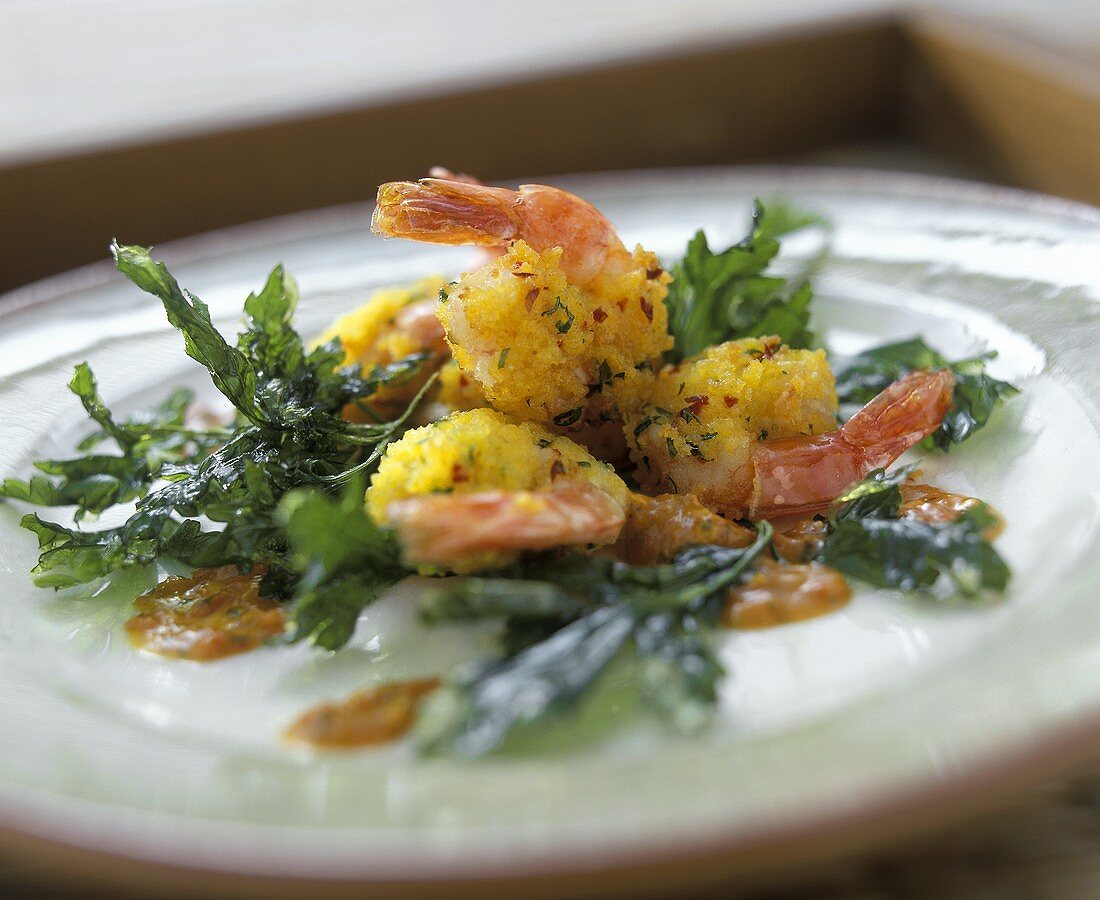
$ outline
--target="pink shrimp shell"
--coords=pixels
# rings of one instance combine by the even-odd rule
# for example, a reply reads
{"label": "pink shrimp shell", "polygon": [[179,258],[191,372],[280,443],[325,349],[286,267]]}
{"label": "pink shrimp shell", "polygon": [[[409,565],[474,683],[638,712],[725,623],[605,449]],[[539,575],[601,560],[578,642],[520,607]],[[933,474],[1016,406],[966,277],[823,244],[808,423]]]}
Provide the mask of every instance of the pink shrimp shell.
{"label": "pink shrimp shell", "polygon": [[515,190],[456,180],[427,178],[414,182],[393,182],[380,185],[371,227],[375,234],[424,242],[457,245],[477,245],[496,248],[522,239],[540,253],[555,247],[562,248],[561,265],[575,283],[584,286],[602,275],[632,266],[632,255],[626,250],[609,221],[592,205],[567,191],[543,185],[523,185]]}
{"label": "pink shrimp shell", "polygon": [[407,560],[412,563],[446,566],[480,554],[526,550],[541,550],[561,546],[610,543],[616,539],[625,521],[625,510],[605,492],[591,485],[576,482],[542,491],[490,491],[471,493],[433,494],[409,498],[392,503],[387,510],[387,518],[396,530]]}
{"label": "pink shrimp shell", "polygon": [[817,436],[767,441],[758,444],[753,453],[754,487],[748,515],[754,519],[805,512],[823,508],[874,469],[888,465],[937,428],[952,405],[954,376],[948,369],[933,371],[913,371],[899,379],[870,401],[837,431]]}

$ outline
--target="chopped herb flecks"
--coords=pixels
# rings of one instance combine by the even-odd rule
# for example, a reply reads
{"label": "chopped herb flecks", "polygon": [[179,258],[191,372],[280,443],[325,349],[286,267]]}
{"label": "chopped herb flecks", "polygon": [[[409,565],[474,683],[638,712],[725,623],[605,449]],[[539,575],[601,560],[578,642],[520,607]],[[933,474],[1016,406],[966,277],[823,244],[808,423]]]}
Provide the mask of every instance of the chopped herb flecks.
{"label": "chopped herb flecks", "polygon": [[566,411],[554,417],[552,422],[559,427],[568,427],[577,423],[580,419],[582,415],[582,409],[578,407]]}
{"label": "chopped herb flecks", "polygon": [[542,317],[549,317],[554,315],[559,312],[564,313],[565,318],[555,322],[556,330],[562,334],[567,333],[571,328],[575,320],[575,316],[563,302],[560,297],[557,297],[553,306],[540,313]]}

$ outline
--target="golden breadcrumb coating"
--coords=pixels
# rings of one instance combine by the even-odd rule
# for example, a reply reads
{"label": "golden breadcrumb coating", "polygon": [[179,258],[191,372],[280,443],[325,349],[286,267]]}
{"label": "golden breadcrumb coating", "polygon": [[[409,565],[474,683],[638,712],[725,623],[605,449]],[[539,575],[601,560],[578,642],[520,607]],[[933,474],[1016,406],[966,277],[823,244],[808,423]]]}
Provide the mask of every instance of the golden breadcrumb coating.
{"label": "golden breadcrumb coating", "polygon": [[358,363],[366,367],[393,362],[424,349],[423,342],[417,334],[398,327],[398,316],[403,309],[414,303],[435,298],[446,280],[441,276],[431,276],[410,285],[379,290],[360,307],[337,318],[315,341],[319,346],[339,336],[345,352],[345,364]]}
{"label": "golden breadcrumb coating", "polygon": [[707,481],[704,466],[711,461],[720,461],[724,478],[738,478],[736,461],[748,458],[752,444],[763,440],[825,433],[837,429],[837,401],[834,378],[823,351],[793,350],[781,345],[776,337],[735,340],[711,348],[675,366],[665,366],[648,385],[641,384],[628,403],[626,432],[640,485],[649,490],[683,490]]}
{"label": "golden breadcrumb coating", "polygon": [[535,423],[523,422],[491,409],[474,409],[410,431],[387,448],[366,495],[368,511],[375,523],[387,524],[387,508],[396,500],[440,492],[472,493],[490,490],[537,491],[550,488],[560,480],[587,482],[601,489],[623,506],[629,490],[610,466],[600,461],[570,439],[551,433]]}
{"label": "golden breadcrumb coating", "polygon": [[651,365],[671,346],[664,303],[669,277],[662,271],[654,255],[638,247],[633,255],[636,265],[617,276],[602,276],[590,292],[570,284],[560,265],[560,247],[540,254],[523,241],[516,241],[505,254],[442,292],[438,309],[455,359],[462,370],[477,381],[493,406],[518,417],[561,429],[578,430],[600,424],[614,415],[613,395],[636,377],[637,367]]}

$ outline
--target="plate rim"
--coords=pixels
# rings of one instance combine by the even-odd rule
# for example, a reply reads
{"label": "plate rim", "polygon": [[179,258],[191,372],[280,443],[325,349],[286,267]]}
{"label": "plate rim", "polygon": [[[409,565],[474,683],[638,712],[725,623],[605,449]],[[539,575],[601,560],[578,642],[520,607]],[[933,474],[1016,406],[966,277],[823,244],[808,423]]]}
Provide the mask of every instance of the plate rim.
{"label": "plate rim", "polygon": [[[1100,226],[1100,206],[1020,188],[945,176],[837,166],[718,165],[709,166],[612,170],[502,180],[500,184],[555,183],[578,187],[661,179],[676,181],[710,176],[756,178],[796,185],[800,183],[837,186],[856,192],[872,193],[878,190],[914,196],[950,197],[964,200],[985,201],[1029,211],[1051,213]],[[258,248],[281,235],[306,238],[319,236],[348,224],[368,221],[375,202],[369,199],[285,214],[169,240],[154,246],[171,255],[175,266]],[[110,282],[117,272],[109,257],[28,283],[0,295],[0,318],[60,299],[77,292]]]}
{"label": "plate rim", "polygon": [[[569,886],[568,880],[582,876],[598,877],[605,887],[670,885],[732,877],[761,877],[780,863],[788,869],[874,850],[894,841],[980,815],[1011,801],[1027,783],[1071,773],[1100,753],[1100,712],[1100,708],[1010,747],[991,752],[966,770],[881,791],[850,809],[821,809],[796,822],[770,823],[749,831],[716,827],[689,846],[673,841],[602,849],[594,860],[572,852],[555,861],[530,855],[516,861],[498,861],[475,878],[437,861],[424,877],[392,878],[261,874],[240,858],[234,866],[168,861],[144,848],[118,848],[108,840],[95,845],[86,829],[66,829],[38,810],[38,827],[10,804],[0,802],[0,845],[46,860],[54,875],[65,877],[66,868],[110,883],[155,884],[205,877],[232,888],[291,886],[297,891],[311,885],[338,892],[366,884],[408,895],[413,888],[431,892],[446,884],[501,895],[516,890]],[[832,167],[782,166],[716,166],[598,172],[548,177],[548,181],[582,189],[597,184],[611,187],[647,180],[683,181],[713,177],[747,181],[758,179],[781,185],[830,188],[859,193],[885,192],[897,196],[946,197],[1064,217],[1100,227],[1100,209],[1087,204],[1019,189],[938,176]],[[364,223],[374,203],[361,201],[238,225],[157,245],[176,264],[210,260],[264,246],[281,238],[308,239]],[[29,284],[0,296],[0,320],[108,282],[117,277],[112,261],[106,259]]]}

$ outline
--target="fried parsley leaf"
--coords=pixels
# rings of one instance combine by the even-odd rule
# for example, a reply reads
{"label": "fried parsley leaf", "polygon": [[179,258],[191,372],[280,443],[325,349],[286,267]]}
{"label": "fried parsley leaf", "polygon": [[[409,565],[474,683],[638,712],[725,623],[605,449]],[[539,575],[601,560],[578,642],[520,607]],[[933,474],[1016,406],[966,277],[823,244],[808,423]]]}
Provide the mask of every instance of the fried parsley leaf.
{"label": "fried parsley leaf", "polygon": [[445,688],[429,700],[416,727],[421,748],[429,752],[447,751],[466,758],[475,758],[494,750],[514,726],[533,723],[552,712],[564,712],[575,706],[626,643],[635,625],[635,615],[628,606],[598,606],[512,657],[474,668],[454,687]]}
{"label": "fried parsley leaf", "polygon": [[291,552],[290,563],[300,575],[292,601],[290,616],[292,623],[291,641],[309,640],[328,650],[338,649],[350,639],[360,612],[386,589],[411,573],[400,561],[400,550],[392,534],[376,526],[366,513],[363,501],[364,485],[358,477],[347,485],[338,499],[315,491],[294,491],[284,498],[280,510]]}
{"label": "fried parsley leaf", "polygon": [[995,357],[994,353],[952,363],[918,337],[870,349],[852,358],[837,375],[837,392],[840,403],[857,404],[866,403],[902,375],[916,369],[951,368],[956,380],[952,408],[945,416],[941,425],[926,441],[926,445],[944,450],[967,439],[973,432],[985,426],[999,403],[1020,393],[1012,384],[992,378],[985,371],[985,362]]}
{"label": "fried parsley leaf", "polygon": [[903,500],[899,485],[907,470],[888,475],[877,469],[863,482],[839,498],[830,515],[830,531],[823,550],[823,561],[837,570],[875,586],[932,594],[944,598],[971,598],[987,591],[1004,591],[1010,576],[1009,568],[984,535],[995,520],[983,503],[970,509],[952,521],[933,524],[897,516]]}
{"label": "fried parsley leaf", "polygon": [[429,620],[506,616],[505,657],[464,670],[428,702],[418,727],[420,747],[427,752],[450,752],[472,758],[494,750],[514,727],[533,723],[576,707],[609,664],[627,647],[635,649],[634,683],[648,704],[674,726],[691,731],[707,723],[713,711],[722,670],[709,646],[709,629],[717,620],[724,589],[739,580],[771,540],[771,527],[762,522],[757,540],[746,549],[701,546],[686,549],[667,565],[637,566],[597,557],[544,555],[529,557],[495,576],[458,579],[424,596],[422,610]]}
{"label": "fried parsley leaf", "polygon": [[191,397],[190,392],[178,391],[153,412],[127,421],[117,422],[101,398],[94,376],[86,363],[77,366],[69,387],[77,395],[89,416],[100,428],[80,444],[80,449],[89,450],[109,440],[114,442],[119,452],[115,454],[91,453],[72,459],[37,460],[35,467],[49,477],[35,475],[27,480],[7,479],[0,484],[0,497],[48,507],[75,506],[74,518],[78,522],[90,515],[96,515],[115,505],[144,497],[165,461],[179,459],[185,454],[201,455],[222,435],[220,430],[193,430],[182,427],[185,409]]}
{"label": "fried parsley leaf", "polygon": [[[63,587],[95,580],[118,568],[149,563],[159,557],[170,557],[192,566],[283,564],[288,537],[276,511],[285,494],[307,484],[327,492],[372,470],[386,445],[400,430],[428,385],[396,420],[354,425],[340,414],[348,403],[372,397],[382,387],[402,383],[420,371],[429,354],[419,354],[363,374],[358,366],[342,366],[343,354],[338,341],[309,351],[290,322],[299,295],[294,280],[279,266],[272,271],[261,290],[245,300],[245,328],[232,347],[213,326],[206,304],[180,287],[164,265],[153,260],[145,248],[112,245],[120,272],[162,301],[170,322],[183,334],[186,352],[207,367],[212,381],[239,412],[232,427],[193,430],[184,424],[191,394],[177,391],[153,413],[120,422],[101,399],[90,367],[80,364],[70,385],[99,429],[79,446],[84,452],[112,442],[119,452],[87,452],[83,457],[37,463],[44,475],[24,481],[9,479],[0,486],[0,496],[42,506],[74,506],[76,520],[134,500],[136,508],[121,526],[87,532],[28,515],[22,523],[40,537],[40,559],[34,570],[35,582],[43,586]],[[338,626],[315,625],[302,633],[323,634],[326,645],[337,643]]]}
{"label": "fried parsley leaf", "polygon": [[[719,685],[725,671],[715,654],[710,635],[700,626],[697,618],[689,618],[669,613],[661,613],[647,617],[640,622],[634,632],[638,688],[643,700],[678,731],[688,734],[700,730],[710,722],[717,702]],[[718,604],[711,604],[710,613],[717,612]]]}
{"label": "fried parsley leaf", "polygon": [[763,204],[758,199],[754,204],[753,227],[742,241],[718,253],[712,250],[703,231],[698,231],[689,242],[685,255],[671,270],[673,279],[666,302],[669,313],[669,330],[676,342],[666,358],[674,363],[695,355],[710,346],[736,338],[778,335],[785,344],[797,349],[814,344],[815,336],[809,329],[811,290],[807,283],[795,288],[785,279],[763,274],[779,251],[779,237],[786,233],[820,221],[817,217],[796,213],[781,204],[773,205],[773,212],[766,214]]}
{"label": "fried parsley leaf", "polygon": [[256,404],[256,371],[244,355],[228,345],[212,323],[208,307],[200,299],[181,289],[165,265],[152,260],[148,249],[136,246],[122,246],[113,241],[111,248],[118,270],[143,290],[159,298],[164,306],[169,321],[183,335],[187,354],[206,367],[217,387],[245,417],[257,424],[265,422],[264,412]]}

